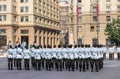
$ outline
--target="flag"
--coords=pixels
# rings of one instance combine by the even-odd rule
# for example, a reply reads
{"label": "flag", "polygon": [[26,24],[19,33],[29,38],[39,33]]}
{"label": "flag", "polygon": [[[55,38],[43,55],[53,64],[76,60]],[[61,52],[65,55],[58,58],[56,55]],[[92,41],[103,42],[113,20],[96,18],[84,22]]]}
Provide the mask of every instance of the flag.
{"label": "flag", "polygon": [[77,19],[78,21],[78,17],[80,16],[80,7],[78,7],[78,0],[77,1],[77,5],[76,9]]}
{"label": "flag", "polygon": [[99,6],[98,1],[96,5],[97,17],[99,17]]}

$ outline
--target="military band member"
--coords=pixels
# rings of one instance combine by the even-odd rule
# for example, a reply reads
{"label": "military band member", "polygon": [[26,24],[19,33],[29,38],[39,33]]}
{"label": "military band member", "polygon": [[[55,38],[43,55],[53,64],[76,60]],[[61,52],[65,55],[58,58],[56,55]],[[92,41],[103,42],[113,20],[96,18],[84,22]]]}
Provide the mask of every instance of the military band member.
{"label": "military band member", "polygon": [[27,46],[25,47],[27,48],[23,49],[23,51],[24,55],[23,53],[24,60],[24,64],[25,70],[30,70],[30,63],[29,65],[30,59],[30,55],[31,57],[30,52]]}
{"label": "military band member", "polygon": [[10,45],[7,51],[8,64],[8,70],[13,70],[13,50],[11,45]]}

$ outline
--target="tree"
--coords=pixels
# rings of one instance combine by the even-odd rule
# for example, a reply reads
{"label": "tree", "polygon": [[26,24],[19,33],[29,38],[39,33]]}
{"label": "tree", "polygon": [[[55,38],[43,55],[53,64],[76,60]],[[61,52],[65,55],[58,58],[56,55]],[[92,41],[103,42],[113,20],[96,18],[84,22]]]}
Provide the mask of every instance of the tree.
{"label": "tree", "polygon": [[111,44],[114,45],[115,44],[116,45],[120,45],[120,20],[117,20],[113,19],[111,23],[107,23],[105,31],[105,35],[107,35],[109,39]]}

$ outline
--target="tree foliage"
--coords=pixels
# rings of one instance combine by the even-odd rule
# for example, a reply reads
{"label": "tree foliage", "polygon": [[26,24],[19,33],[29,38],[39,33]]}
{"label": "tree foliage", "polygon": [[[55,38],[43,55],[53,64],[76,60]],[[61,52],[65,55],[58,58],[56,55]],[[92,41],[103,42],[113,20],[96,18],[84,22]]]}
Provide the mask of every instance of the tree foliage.
{"label": "tree foliage", "polygon": [[117,20],[113,19],[111,23],[107,23],[105,31],[105,35],[107,35],[109,39],[111,44],[114,45],[112,44],[119,45],[120,45],[120,20]]}

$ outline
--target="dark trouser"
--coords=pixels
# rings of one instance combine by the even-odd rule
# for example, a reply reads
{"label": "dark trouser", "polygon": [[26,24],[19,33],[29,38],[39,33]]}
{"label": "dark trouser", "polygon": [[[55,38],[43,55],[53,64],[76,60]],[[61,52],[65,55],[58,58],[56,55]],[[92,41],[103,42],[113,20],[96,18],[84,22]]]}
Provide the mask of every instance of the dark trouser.
{"label": "dark trouser", "polygon": [[62,60],[60,59],[56,59],[56,67],[57,71],[62,71]]}
{"label": "dark trouser", "polygon": [[117,53],[117,59],[120,60],[120,53]]}
{"label": "dark trouser", "polygon": [[27,59],[24,59],[24,64],[25,70],[30,70],[30,68],[29,61],[31,60]]}
{"label": "dark trouser", "polygon": [[83,67],[82,65],[83,68],[84,73],[86,70],[86,59],[83,59]]}
{"label": "dark trouser", "polygon": [[13,70],[13,58],[8,58],[8,70]]}
{"label": "dark trouser", "polygon": [[22,70],[21,65],[22,67],[21,63],[21,60],[23,59],[16,59],[17,65],[17,70]]}
{"label": "dark trouser", "polygon": [[36,66],[35,58],[33,57],[31,57],[31,63],[33,68],[37,67]]}
{"label": "dark trouser", "polygon": [[75,62],[74,62],[76,70],[78,70],[78,62],[79,64],[78,59],[75,59]]}
{"label": "dark trouser", "polygon": [[46,70],[47,70],[51,71],[52,65],[51,59],[47,59],[46,62]]}
{"label": "dark trouser", "polygon": [[45,58],[42,58],[41,61],[41,66],[44,70],[45,66]]}
{"label": "dark trouser", "polygon": [[99,72],[99,68],[98,59],[95,59],[95,68],[96,72]]}
{"label": "dark trouser", "polygon": [[79,71],[83,70],[82,69],[82,59],[78,59],[79,63]]}
{"label": "dark trouser", "polygon": [[17,65],[16,62],[16,58],[14,58],[14,67],[18,66]]}
{"label": "dark trouser", "polygon": [[75,69],[75,60],[73,58],[71,61],[71,68],[73,72]]}
{"label": "dark trouser", "polygon": [[94,59],[91,59],[90,62],[91,68],[91,72],[93,72],[94,68]]}
{"label": "dark trouser", "polygon": [[114,53],[110,53],[109,55],[109,59],[112,60],[114,59]]}
{"label": "dark trouser", "polygon": [[40,59],[36,59],[36,70],[41,70],[41,60]]}
{"label": "dark trouser", "polygon": [[106,53],[103,54],[103,59],[106,59]]}
{"label": "dark trouser", "polygon": [[86,69],[89,70],[89,62],[90,58],[87,58],[86,61]]}

